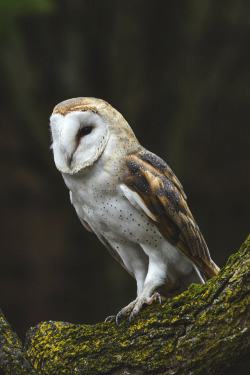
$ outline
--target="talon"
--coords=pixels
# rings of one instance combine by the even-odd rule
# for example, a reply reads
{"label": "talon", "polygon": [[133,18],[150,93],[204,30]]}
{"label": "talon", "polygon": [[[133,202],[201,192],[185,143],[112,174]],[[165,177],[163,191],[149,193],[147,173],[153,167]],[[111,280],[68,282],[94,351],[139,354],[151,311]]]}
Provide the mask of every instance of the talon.
{"label": "talon", "polygon": [[158,298],[160,306],[162,303],[162,298],[160,293],[158,292],[155,293],[157,298]]}
{"label": "talon", "polygon": [[135,315],[137,315],[137,312],[133,311],[132,312],[129,317],[129,322],[132,323],[132,320]]}
{"label": "talon", "polygon": [[106,322],[110,319],[115,318],[115,315],[110,315],[112,316],[109,316],[103,321]]}
{"label": "talon", "polygon": [[122,315],[121,311],[117,313],[119,314],[116,315],[116,319],[114,320],[116,320],[116,324],[119,325],[119,321],[118,321],[120,316]]}

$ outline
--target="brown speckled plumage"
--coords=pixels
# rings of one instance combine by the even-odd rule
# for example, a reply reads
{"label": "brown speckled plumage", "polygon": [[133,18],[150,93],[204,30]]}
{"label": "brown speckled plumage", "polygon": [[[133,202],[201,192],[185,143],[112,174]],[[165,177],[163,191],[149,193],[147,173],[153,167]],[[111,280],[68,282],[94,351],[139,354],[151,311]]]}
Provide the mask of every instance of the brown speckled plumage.
{"label": "brown speckled plumage", "polygon": [[205,241],[188,207],[186,200],[186,196],[180,183],[170,168],[164,161],[154,154],[142,148],[142,150],[136,154],[127,156],[128,175],[124,178],[125,184],[132,190],[138,193],[155,218],[155,224],[163,235],[172,245],[176,246],[187,256],[209,277],[215,276],[218,272],[212,261]]}

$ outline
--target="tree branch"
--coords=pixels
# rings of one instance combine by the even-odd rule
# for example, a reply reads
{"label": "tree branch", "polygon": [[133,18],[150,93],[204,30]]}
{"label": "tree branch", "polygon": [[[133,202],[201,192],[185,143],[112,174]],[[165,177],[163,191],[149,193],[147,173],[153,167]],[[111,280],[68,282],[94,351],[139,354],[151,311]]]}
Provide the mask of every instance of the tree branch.
{"label": "tree branch", "polygon": [[[193,285],[184,293],[174,298],[167,300],[162,306],[156,305],[145,308],[134,320],[131,325],[127,318],[121,319],[119,327],[113,321],[92,326],[57,322],[47,322],[41,323],[28,331],[25,345],[22,349],[20,342],[8,326],[10,340],[5,339],[5,349],[0,348],[0,364],[5,369],[7,374],[26,374],[25,369],[21,372],[10,372],[7,366],[10,362],[12,357],[25,363],[32,364],[36,372],[29,372],[29,374],[138,374],[211,374],[221,374],[245,359],[250,348],[249,297],[250,261],[249,257],[250,241],[250,235],[237,254],[231,256],[226,265],[217,276],[210,280],[204,285]],[[4,325],[2,325],[0,343],[5,336]],[[17,349],[21,356],[15,355]]]}
{"label": "tree branch", "polygon": [[5,370],[6,374],[17,375],[36,375],[36,373],[33,369],[33,367],[30,362],[27,354],[23,349],[22,343],[17,336],[15,332],[13,332],[11,328],[0,308],[0,368]]}

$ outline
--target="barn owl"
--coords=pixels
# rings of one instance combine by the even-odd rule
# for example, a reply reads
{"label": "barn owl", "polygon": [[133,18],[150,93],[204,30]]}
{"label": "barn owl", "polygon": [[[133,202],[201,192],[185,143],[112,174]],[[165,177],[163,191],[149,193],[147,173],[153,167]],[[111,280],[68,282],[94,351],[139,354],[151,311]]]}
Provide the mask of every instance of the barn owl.
{"label": "barn owl", "polygon": [[67,100],[60,103],[55,107],[50,119],[52,138],[52,148],[56,167],[61,173],[70,193],[70,199],[83,226],[89,231],[95,234],[115,259],[135,278],[137,285],[137,297],[116,315],[116,322],[120,316],[130,313],[130,320],[138,313],[144,304],[150,304],[158,298],[172,296],[181,293],[192,283],[203,283],[209,278],[217,274],[219,269],[211,258],[207,245],[188,207],[182,185],[170,168],[163,160],[140,145],[131,128],[122,115],[104,100],[93,98],[81,97]]}

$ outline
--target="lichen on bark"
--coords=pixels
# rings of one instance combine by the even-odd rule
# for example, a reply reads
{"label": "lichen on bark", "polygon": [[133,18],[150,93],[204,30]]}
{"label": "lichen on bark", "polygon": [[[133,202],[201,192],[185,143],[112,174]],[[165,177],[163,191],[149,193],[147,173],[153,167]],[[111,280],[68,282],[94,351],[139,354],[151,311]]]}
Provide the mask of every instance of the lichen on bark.
{"label": "lichen on bark", "polygon": [[23,349],[22,343],[21,342],[13,330],[0,309],[0,368],[4,370],[6,375],[8,374],[13,375],[34,375],[36,374],[32,366],[27,357],[27,353]]}
{"label": "lichen on bark", "polygon": [[174,298],[167,300],[160,306],[156,304],[145,308],[130,324],[127,318],[122,318],[118,327],[113,320],[93,325],[81,325],[59,322],[43,322],[28,331],[26,341],[23,352],[38,374],[137,374],[218,374],[226,372],[229,368],[244,360],[249,352],[250,340],[249,303],[249,287],[250,269],[249,265],[250,235],[237,254],[231,256],[226,265],[217,276],[210,280],[204,285],[198,285],[192,284],[186,292]]}

